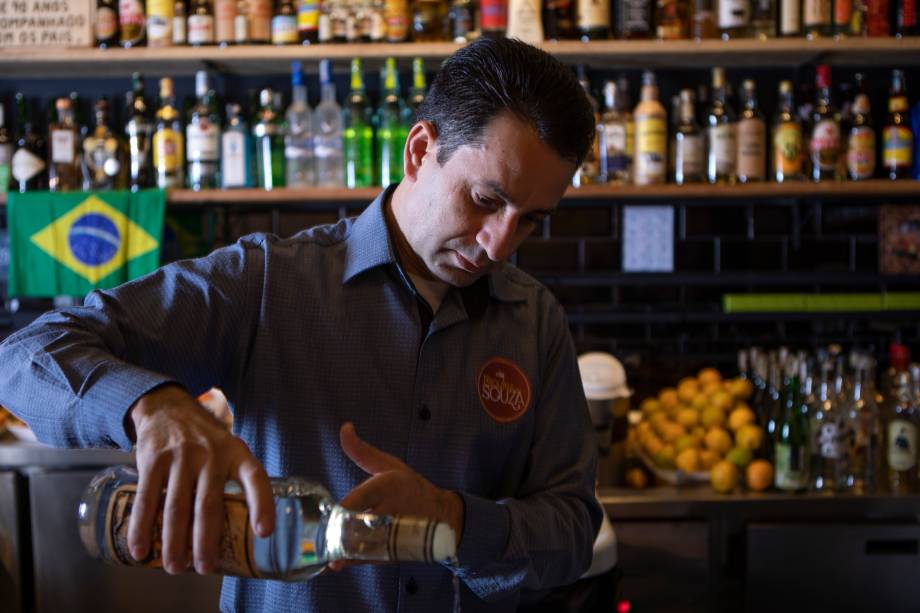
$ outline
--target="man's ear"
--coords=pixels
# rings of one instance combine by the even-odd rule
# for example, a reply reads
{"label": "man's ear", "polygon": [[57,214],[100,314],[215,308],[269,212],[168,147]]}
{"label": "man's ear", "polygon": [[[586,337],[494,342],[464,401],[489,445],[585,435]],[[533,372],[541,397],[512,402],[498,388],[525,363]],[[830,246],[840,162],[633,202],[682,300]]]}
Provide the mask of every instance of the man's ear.
{"label": "man's ear", "polygon": [[419,170],[427,155],[431,161],[436,161],[437,147],[437,130],[429,121],[422,120],[415,123],[410,130],[404,150],[404,177],[415,182]]}

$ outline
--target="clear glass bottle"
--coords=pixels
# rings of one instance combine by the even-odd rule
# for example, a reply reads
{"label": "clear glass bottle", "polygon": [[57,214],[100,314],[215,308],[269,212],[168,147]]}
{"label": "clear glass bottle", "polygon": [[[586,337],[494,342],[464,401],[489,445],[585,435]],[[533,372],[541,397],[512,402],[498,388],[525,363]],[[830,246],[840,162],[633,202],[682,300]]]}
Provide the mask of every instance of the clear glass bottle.
{"label": "clear glass bottle", "polygon": [[286,113],[285,151],[286,183],[287,187],[305,187],[315,185],[315,171],[313,155],[312,114],[308,101],[307,91],[302,72],[302,64],[295,60],[292,64],[292,101]]}
{"label": "clear glass bottle", "polygon": [[881,436],[879,408],[876,402],[874,360],[864,354],[858,358],[852,392],[843,406],[845,417],[849,423],[849,429],[853,434],[852,444],[848,447],[849,457],[846,487],[857,494],[872,494],[878,489],[881,463]]}
{"label": "clear glass bottle", "polygon": [[607,183],[627,183],[630,179],[631,154],[628,145],[628,135],[630,119],[622,110],[623,99],[618,90],[618,84],[613,81],[607,81],[604,86],[605,110],[601,116],[600,129],[602,143],[600,148],[602,180]]}
{"label": "clear glass bottle", "polygon": [[49,126],[49,130],[48,189],[53,192],[60,191],[72,191],[81,189],[80,142],[79,130],[75,123],[73,110],[70,98],[63,97],[56,99],[55,106],[58,119]]}
{"label": "clear glass bottle", "polygon": [[256,170],[256,186],[266,190],[271,190],[284,186],[285,174],[284,143],[284,134],[285,130],[284,121],[274,104],[274,92],[267,88],[260,91],[259,101],[260,105],[253,128]]}
{"label": "clear glass bottle", "polygon": [[702,131],[695,118],[694,98],[693,89],[683,89],[680,93],[679,121],[674,134],[672,143],[673,175],[673,182],[679,185],[702,182],[705,172],[705,144]]}
{"label": "clear glass bottle", "polygon": [[737,137],[734,111],[727,101],[725,77],[724,69],[716,67],[712,69],[712,102],[707,117],[707,142],[708,148],[707,177],[709,184],[733,184],[737,177]]}
{"label": "clear glass bottle", "polygon": [[739,182],[744,183],[763,181],[766,177],[766,123],[763,115],[758,105],[755,82],[749,78],[742,82],[742,110],[737,125],[737,177]]}
{"label": "clear glass bottle", "polygon": [[374,132],[372,122],[372,113],[365,87],[361,59],[353,58],[351,62],[351,89],[347,98],[343,116],[343,155],[345,166],[345,186],[350,189],[373,186],[375,170],[374,157]]}
{"label": "clear glass bottle", "polygon": [[226,124],[221,136],[221,187],[225,189],[234,188],[248,188],[254,185],[252,171],[251,136],[249,127],[243,116],[241,106],[235,103],[231,103],[226,106]]}
{"label": "clear glass bottle", "polygon": [[83,156],[83,190],[103,190],[120,189],[124,187],[126,171],[125,154],[125,146],[121,140],[111,129],[109,125],[109,104],[105,98],[100,98],[94,105],[95,124],[93,130],[88,133],[82,144]]}
{"label": "clear glass bottle", "polygon": [[216,93],[210,88],[207,71],[197,71],[195,81],[196,102],[189,112],[186,136],[188,186],[194,190],[217,188],[220,184],[219,176],[220,160],[220,119],[214,99]]}
{"label": "clear glass bottle", "polygon": [[13,188],[22,193],[44,189],[47,181],[46,164],[46,145],[44,140],[35,130],[27,100],[22,93],[16,93],[15,98],[18,113],[17,136],[14,151],[11,160],[11,173],[13,180]]}
{"label": "clear glass bottle", "polygon": [[890,493],[898,495],[916,493],[918,489],[918,474],[917,470],[918,452],[918,421],[920,412],[909,372],[901,371],[896,374],[886,409],[885,430],[885,438],[887,469],[887,488]]}
{"label": "clear glass bottle", "polygon": [[775,485],[777,489],[788,491],[804,491],[809,485],[809,429],[800,386],[801,375],[799,371],[800,366],[795,358],[791,358],[786,361],[785,390],[783,396],[783,410],[782,417],[778,424],[775,448]]}
{"label": "clear glass bottle", "polygon": [[341,109],[336,100],[335,84],[332,78],[331,61],[323,60],[320,65],[321,99],[313,113],[314,156],[315,160],[317,185],[321,187],[344,187],[343,145],[342,140],[343,131]]}
{"label": "clear glass bottle", "polygon": [[772,140],[773,146],[773,179],[777,182],[804,180],[804,155],[802,125],[795,111],[794,95],[791,81],[785,80],[780,82],[778,110],[774,119]]}
{"label": "clear glass bottle", "polygon": [[409,128],[406,122],[407,114],[405,105],[401,97],[397,67],[395,58],[387,58],[381,73],[381,81],[383,93],[376,116],[377,132],[377,162],[379,166],[379,185],[383,187],[400,182],[403,177],[403,154]]}
{"label": "clear glass bottle", "polygon": [[666,111],[659,99],[659,92],[655,75],[652,71],[644,71],[642,79],[641,100],[634,110],[635,136],[635,154],[633,159],[634,171],[633,175],[635,184],[640,185],[662,184],[666,182],[667,170],[667,140],[668,132]]}
{"label": "clear glass bottle", "polygon": [[831,74],[829,65],[819,65],[816,69],[816,86],[817,90],[815,106],[812,115],[812,128],[809,148],[811,156],[811,164],[812,168],[811,177],[813,181],[836,180],[842,179],[843,166],[841,162],[842,151],[840,121],[837,110],[833,103],[831,95]]}
{"label": "clear glass bottle", "polygon": [[779,430],[783,414],[783,372],[775,352],[771,352],[762,358],[763,370],[767,377],[767,386],[763,404],[764,408],[763,413],[766,438],[765,446],[768,454],[767,459],[773,461],[779,436]]}
{"label": "clear glass bottle", "polygon": [[[322,486],[294,478],[272,480],[276,518],[274,532],[268,537],[259,537],[251,530],[246,500],[240,487],[231,481],[224,489],[224,527],[221,533],[217,574],[288,581],[302,581],[317,576],[334,560],[405,561],[436,563],[454,560],[456,553],[455,533],[447,524],[429,519],[406,516],[391,516],[349,511],[336,504]],[[113,564],[137,567],[162,568],[160,528],[155,531],[151,554],[144,560],[135,560],[128,549],[128,521],[137,491],[137,473],[132,467],[113,467],[95,476],[88,486],[78,507],[79,531],[84,547],[93,557]]]}
{"label": "clear glass bottle", "polygon": [[150,142],[152,129],[147,103],[145,98],[143,76],[135,71],[132,75],[132,89],[127,98],[128,102],[126,112],[125,135],[128,147],[128,178],[130,189],[136,190],[150,186],[151,181],[150,170]]}
{"label": "clear glass bottle", "polygon": [[847,460],[847,430],[846,415],[841,409],[838,395],[835,386],[835,364],[830,357],[820,363],[820,378],[816,391],[814,405],[810,408],[809,423],[811,434],[810,454],[811,458],[811,489],[817,491],[833,491],[845,489],[849,470]]}

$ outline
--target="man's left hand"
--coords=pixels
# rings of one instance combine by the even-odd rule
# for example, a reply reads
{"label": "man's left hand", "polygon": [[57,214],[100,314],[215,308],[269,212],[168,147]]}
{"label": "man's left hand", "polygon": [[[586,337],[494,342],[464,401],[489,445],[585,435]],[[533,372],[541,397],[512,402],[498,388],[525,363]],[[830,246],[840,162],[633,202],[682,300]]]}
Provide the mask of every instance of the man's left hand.
{"label": "man's left hand", "polygon": [[[437,487],[410,468],[398,458],[382,451],[359,438],[352,423],[347,421],[340,429],[340,444],[345,454],[358,466],[371,476],[347,494],[340,504],[345,508],[351,510],[393,515],[409,515],[432,518],[448,523],[455,532],[458,547],[461,539],[464,522],[464,504],[460,496],[455,492]],[[329,566],[333,570],[340,570],[347,565],[341,561],[336,561]]]}

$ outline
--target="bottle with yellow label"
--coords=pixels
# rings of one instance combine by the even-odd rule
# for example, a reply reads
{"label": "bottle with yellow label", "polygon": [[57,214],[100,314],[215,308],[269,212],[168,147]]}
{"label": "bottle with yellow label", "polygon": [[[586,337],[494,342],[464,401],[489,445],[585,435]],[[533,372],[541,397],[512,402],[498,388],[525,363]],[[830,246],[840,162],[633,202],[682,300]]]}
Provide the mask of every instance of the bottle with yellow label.
{"label": "bottle with yellow label", "polygon": [[913,160],[913,135],[910,125],[904,72],[900,70],[894,70],[892,74],[892,83],[889,98],[887,119],[883,132],[883,167],[888,177],[893,180],[909,178]]}
{"label": "bottle with yellow label", "polygon": [[156,122],[153,140],[153,162],[156,181],[156,186],[161,189],[172,188],[181,188],[184,184],[184,145],[183,128],[179,112],[175,105],[175,99],[173,81],[169,78],[162,78],[159,83],[160,89],[160,100],[156,115]]}
{"label": "bottle with yellow label", "polygon": [[635,133],[634,181],[638,185],[665,184],[667,169],[667,117],[665,109],[658,99],[659,95],[655,74],[650,71],[644,71],[642,79],[642,85],[640,102],[634,110]]}
{"label": "bottle with yellow label", "polygon": [[150,47],[164,47],[173,45],[173,28],[174,10],[175,6],[173,0],[148,0],[147,5],[147,45]]}
{"label": "bottle with yellow label", "polygon": [[773,177],[776,182],[781,183],[787,181],[804,179],[803,164],[803,134],[801,124],[795,112],[792,83],[788,80],[780,81],[779,90],[779,103],[773,126]]}
{"label": "bottle with yellow label", "polygon": [[875,130],[872,124],[870,104],[867,93],[860,92],[856,96],[851,107],[851,117],[849,132],[847,140],[847,175],[850,180],[863,180],[872,178],[875,172],[876,158],[876,141]]}

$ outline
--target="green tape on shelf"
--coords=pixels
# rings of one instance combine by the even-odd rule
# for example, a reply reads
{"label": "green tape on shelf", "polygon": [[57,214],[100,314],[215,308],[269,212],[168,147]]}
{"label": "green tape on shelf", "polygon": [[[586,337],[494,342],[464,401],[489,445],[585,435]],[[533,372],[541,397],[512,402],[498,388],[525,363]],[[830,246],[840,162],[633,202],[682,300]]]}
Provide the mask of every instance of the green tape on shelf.
{"label": "green tape on shelf", "polygon": [[883,309],[882,294],[818,294],[805,296],[806,308],[807,312],[832,312],[879,311]]}
{"label": "green tape on shelf", "polygon": [[890,311],[909,310],[920,310],[920,292],[891,292],[883,294],[883,308]]}
{"label": "green tape on shelf", "polygon": [[805,296],[801,294],[725,294],[723,298],[723,310],[727,313],[762,312],[796,312],[805,310]]}

